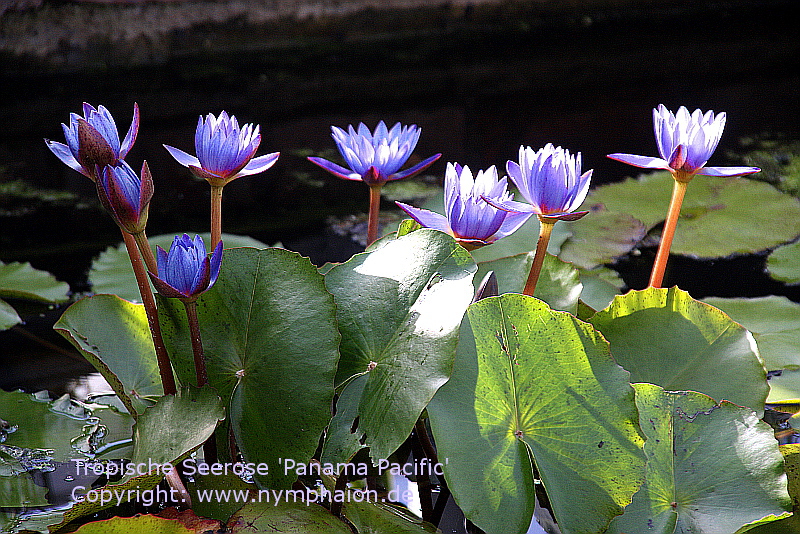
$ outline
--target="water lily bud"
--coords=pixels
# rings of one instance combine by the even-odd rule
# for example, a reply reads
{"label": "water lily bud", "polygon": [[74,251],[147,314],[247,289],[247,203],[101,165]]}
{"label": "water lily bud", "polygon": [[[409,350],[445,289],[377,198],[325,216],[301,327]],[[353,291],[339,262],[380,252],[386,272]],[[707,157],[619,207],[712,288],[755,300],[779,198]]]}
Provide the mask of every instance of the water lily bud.
{"label": "water lily bud", "polygon": [[148,273],[157,291],[162,295],[169,298],[178,298],[185,302],[192,302],[215,284],[220,271],[223,247],[222,241],[216,246],[210,258],[207,254],[203,239],[197,234],[193,240],[187,233],[182,236],[176,236],[168,252],[157,245],[157,253],[158,275]]}

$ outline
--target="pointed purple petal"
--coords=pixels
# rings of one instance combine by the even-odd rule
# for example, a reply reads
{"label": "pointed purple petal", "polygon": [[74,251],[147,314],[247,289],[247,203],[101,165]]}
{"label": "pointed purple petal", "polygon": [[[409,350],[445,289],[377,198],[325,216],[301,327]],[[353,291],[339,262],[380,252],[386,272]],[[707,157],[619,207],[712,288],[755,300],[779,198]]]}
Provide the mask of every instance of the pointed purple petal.
{"label": "pointed purple petal", "polygon": [[440,214],[427,210],[414,207],[397,201],[394,203],[403,210],[416,221],[424,227],[441,231],[453,235],[447,218]]}
{"label": "pointed purple petal", "polygon": [[410,168],[396,173],[388,177],[388,180],[396,180],[408,177],[418,173],[425,169],[431,165],[441,157],[441,154],[437,154],[430,157],[416,165]]}
{"label": "pointed purple petal", "polygon": [[607,155],[608,158],[612,159],[638,167],[642,168],[657,169],[669,169],[668,161],[660,158],[628,154],[615,153]]}
{"label": "pointed purple petal", "polygon": [[152,272],[148,272],[151,280],[158,293],[165,297],[170,298],[183,298],[187,296],[172,286],[170,284],[154,275]]}
{"label": "pointed purple petal", "polygon": [[49,149],[64,163],[71,168],[87,176],[87,174],[79,162],[76,160],[68,146],[62,143],[52,141],[45,139],[45,141]]}
{"label": "pointed purple petal", "polygon": [[184,166],[188,167],[192,165],[199,167],[201,166],[198,158],[187,153],[179,149],[172,147],[168,145],[163,145],[166,150],[175,158],[178,163]]}
{"label": "pointed purple petal", "polygon": [[720,177],[726,177],[746,175],[760,172],[761,168],[751,167],[705,167],[695,172],[695,174]]}
{"label": "pointed purple petal", "polygon": [[524,213],[507,212],[505,219],[501,226],[494,235],[496,240],[510,235],[520,228],[533,214],[532,212]]}
{"label": "pointed purple petal", "polygon": [[280,154],[279,152],[273,153],[258,157],[251,160],[239,173],[242,176],[260,173],[272,167],[277,160]]}
{"label": "pointed purple petal", "polygon": [[308,157],[308,160],[334,175],[343,179],[362,181],[361,175],[353,172],[323,158],[315,157]]}
{"label": "pointed purple petal", "polygon": [[223,243],[224,242],[220,241],[215,248],[211,256],[210,261],[210,280],[207,289],[212,287],[215,283],[218,277],[220,270],[223,252]]}
{"label": "pointed purple petal", "polygon": [[131,125],[124,139],[120,148],[120,159],[123,159],[127,154],[135,142],[138,132],[140,120],[139,117],[139,111],[138,104],[134,102],[134,113]]}

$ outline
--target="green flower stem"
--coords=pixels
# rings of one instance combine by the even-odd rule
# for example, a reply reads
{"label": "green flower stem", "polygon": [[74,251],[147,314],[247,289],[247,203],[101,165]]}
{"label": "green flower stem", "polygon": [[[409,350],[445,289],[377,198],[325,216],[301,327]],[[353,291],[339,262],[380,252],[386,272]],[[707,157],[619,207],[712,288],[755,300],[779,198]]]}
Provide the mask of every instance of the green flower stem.
{"label": "green flower stem", "polygon": [[524,295],[533,296],[538,280],[545,256],[552,231],[555,224],[555,220],[545,220],[539,216],[540,226],[540,233],[533,262],[529,274],[523,293]]}
{"label": "green flower stem", "polygon": [[661,239],[651,274],[649,286],[657,288],[661,287],[670,251],[672,241],[680,214],[681,205],[689,182],[676,179],[673,185],[673,190],[668,212],[667,218],[665,222]]}
{"label": "green flower stem", "polygon": [[[194,358],[197,386],[201,387],[207,384],[207,373],[196,305],[196,300],[183,300],[189,327]],[[204,456],[204,460],[210,464],[216,463],[217,459],[216,436],[214,434],[203,444]]]}
{"label": "green flower stem", "polygon": [[134,238],[146,267],[148,271],[152,272],[157,277],[158,273],[157,263],[151,247],[150,246],[144,230],[136,234],[132,234]]}
{"label": "green flower stem", "polygon": [[378,184],[370,185],[370,198],[368,222],[367,245],[368,246],[378,239],[378,219],[380,207],[381,196],[380,192],[383,184]]}
{"label": "green flower stem", "polygon": [[217,185],[211,185],[211,250],[214,250],[221,239],[222,200],[223,188],[225,186]]}
{"label": "green flower stem", "polygon": [[123,237],[138,285],[146,313],[152,337],[161,379],[164,395],[175,395],[177,390],[168,353],[162,337],[156,304],[147,274],[134,237],[129,233],[122,231]]}

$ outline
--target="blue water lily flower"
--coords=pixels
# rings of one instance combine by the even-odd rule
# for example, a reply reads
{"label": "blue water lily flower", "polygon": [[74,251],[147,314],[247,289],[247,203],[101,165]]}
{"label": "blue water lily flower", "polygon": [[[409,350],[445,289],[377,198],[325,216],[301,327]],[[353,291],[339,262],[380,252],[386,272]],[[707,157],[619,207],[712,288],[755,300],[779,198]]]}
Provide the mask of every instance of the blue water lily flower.
{"label": "blue water lily flower", "polygon": [[223,247],[222,241],[216,246],[210,258],[207,254],[203,239],[197,234],[193,240],[187,233],[182,236],[176,236],[168,252],[157,245],[157,263],[159,275],[149,273],[152,281],[158,292],[165,297],[176,298],[189,302],[193,301],[201,294],[213,286],[217,279],[220,271]]}
{"label": "blue water lily flower", "polygon": [[494,207],[481,198],[485,196],[504,201],[512,200],[513,194],[507,191],[507,178],[498,179],[497,167],[492,166],[485,170],[479,170],[474,178],[469,166],[447,163],[444,187],[445,215],[397,202],[395,203],[422,226],[439,230],[451,235],[466,248],[473,249],[493,242],[511,234],[526,222],[532,213],[513,213]]}
{"label": "blue water lily flower", "polygon": [[380,121],[373,133],[363,123],[359,123],[357,131],[351,124],[347,131],[332,125],[332,136],[349,169],[319,157],[308,157],[309,160],[340,178],[351,180],[361,180],[370,185],[382,184],[387,181],[405,178],[418,173],[434,163],[442,154],[437,154],[403,171],[400,171],[416,147],[421,131],[416,125],[403,126],[398,122],[389,130],[384,122]]}
{"label": "blue water lily flower", "polygon": [[111,215],[120,227],[131,234],[136,234],[145,230],[147,221],[149,204],[153,194],[153,181],[147,163],[143,163],[140,178],[130,166],[123,159],[118,164],[113,166],[109,165],[99,172],[96,183],[99,197],[103,206]]}
{"label": "blue water lily flower", "polygon": [[45,140],[49,149],[66,165],[90,178],[95,179],[95,166],[115,165],[128,154],[136,139],[139,126],[139,112],[138,105],[134,103],[134,113],[132,122],[124,140],[120,142],[116,124],[109,111],[102,105],[96,108],[87,103],[83,103],[84,117],[71,112],[69,126],[61,123],[67,144]]}
{"label": "blue water lily flower", "polygon": [[273,166],[280,154],[276,152],[254,158],[255,153],[261,143],[260,127],[248,123],[240,127],[236,118],[222,110],[218,118],[209,113],[205,119],[201,116],[196,129],[195,140],[196,157],[176,148],[167,145],[163,145],[180,164],[187,167],[197,176],[208,181],[213,186],[222,186],[239,177],[261,173]]}
{"label": "blue water lily flower", "polygon": [[653,110],[654,130],[660,158],[621,153],[609,154],[609,158],[642,168],[667,170],[671,172],[676,180],[689,182],[695,174],[726,177],[749,174],[759,172],[759,167],[704,167],[714,152],[722,135],[727,115],[723,112],[716,115],[710,110],[705,113],[698,109],[691,113],[683,106],[674,114],[661,104]]}
{"label": "blue water lily flower", "polygon": [[530,147],[521,146],[519,150],[519,162],[507,161],[507,171],[509,176],[519,189],[520,193],[530,204],[483,195],[487,202],[498,208],[513,212],[537,214],[540,219],[563,220],[577,220],[589,212],[574,212],[583,202],[588,192],[592,170],[581,173],[581,152],[573,156],[565,149],[548,144],[536,152]]}

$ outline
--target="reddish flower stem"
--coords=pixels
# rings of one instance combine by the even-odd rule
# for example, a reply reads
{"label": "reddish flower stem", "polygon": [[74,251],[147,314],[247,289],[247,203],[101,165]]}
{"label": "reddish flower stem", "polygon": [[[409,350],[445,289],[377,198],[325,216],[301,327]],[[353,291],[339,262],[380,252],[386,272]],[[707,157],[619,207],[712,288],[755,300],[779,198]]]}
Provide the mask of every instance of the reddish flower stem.
{"label": "reddish flower stem", "polygon": [[367,245],[368,246],[377,240],[378,234],[379,211],[380,209],[381,191],[382,183],[378,184],[370,185],[370,198],[368,222]]}
{"label": "reddish flower stem", "polygon": [[676,180],[675,179],[667,217],[651,274],[649,286],[657,288],[661,287],[675,231],[680,214],[681,205],[687,188],[688,182]]}
{"label": "reddish flower stem", "polygon": [[158,272],[157,263],[151,247],[150,246],[144,230],[141,232],[133,235],[133,236],[146,266],[147,270],[157,276]]}
{"label": "reddish flower stem", "polygon": [[212,185],[211,188],[211,250],[215,249],[217,245],[221,240],[222,199],[223,189],[224,186]]}
{"label": "reddish flower stem", "polygon": [[537,244],[535,255],[523,293],[524,295],[533,296],[539,277],[540,273],[546,253],[547,248],[555,222],[550,222],[544,221],[540,216],[540,233]]}
{"label": "reddish flower stem", "polygon": [[[207,384],[207,373],[197,312],[196,301],[184,301],[183,302],[186,312],[189,327],[195,367],[196,374],[197,386],[201,387]],[[211,465],[217,462],[217,451],[215,434],[212,434],[203,445],[204,455],[204,460]]]}
{"label": "reddish flower stem", "polygon": [[176,386],[168,353],[164,344],[160,328],[157,309],[148,277],[134,237],[129,233],[122,231],[123,238],[128,252],[145,309],[157,358],[158,365],[164,395],[176,395]]}

